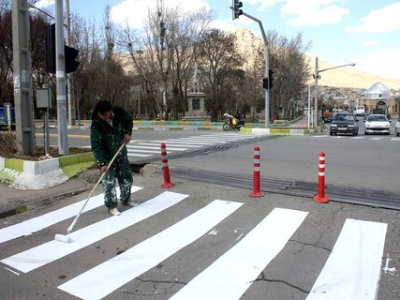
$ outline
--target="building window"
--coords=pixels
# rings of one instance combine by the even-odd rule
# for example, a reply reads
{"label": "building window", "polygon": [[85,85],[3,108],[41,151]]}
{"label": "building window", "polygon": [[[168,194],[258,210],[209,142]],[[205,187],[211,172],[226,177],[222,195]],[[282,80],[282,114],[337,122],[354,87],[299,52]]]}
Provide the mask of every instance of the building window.
{"label": "building window", "polygon": [[192,109],[195,110],[200,110],[200,99],[196,98],[195,98],[193,99],[192,100]]}

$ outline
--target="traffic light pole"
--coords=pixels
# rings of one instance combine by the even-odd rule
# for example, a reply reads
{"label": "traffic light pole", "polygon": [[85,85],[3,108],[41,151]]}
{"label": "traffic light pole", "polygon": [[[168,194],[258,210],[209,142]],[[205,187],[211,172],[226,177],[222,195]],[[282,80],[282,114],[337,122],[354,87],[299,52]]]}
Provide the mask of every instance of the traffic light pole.
{"label": "traffic light pole", "polygon": [[[263,39],[265,47],[265,61],[264,78],[268,77],[269,69],[269,47],[265,32],[262,24],[261,20],[258,19],[244,12],[242,14],[247,17],[251,19],[259,24]],[[265,128],[270,128],[270,109],[269,92],[270,88],[264,90],[265,96]],[[268,78],[268,85],[269,83],[270,78]]]}
{"label": "traffic light pole", "polygon": [[67,134],[67,122],[66,118],[67,114],[66,101],[66,81],[64,44],[63,25],[64,27],[63,18],[63,0],[55,0],[56,20],[56,74],[57,96],[57,106],[58,128],[58,137],[59,155],[68,155],[69,153]]}

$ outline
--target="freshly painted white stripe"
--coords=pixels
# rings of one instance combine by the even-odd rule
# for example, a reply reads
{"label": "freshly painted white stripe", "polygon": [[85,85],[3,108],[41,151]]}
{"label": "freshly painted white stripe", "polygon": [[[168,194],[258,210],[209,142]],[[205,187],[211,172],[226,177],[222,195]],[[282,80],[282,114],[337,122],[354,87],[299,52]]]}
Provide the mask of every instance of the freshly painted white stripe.
{"label": "freshly painted white stripe", "polygon": [[380,276],[380,271],[387,227],[387,224],[383,223],[364,221],[351,219],[347,219],[333,250],[306,300],[352,300],[356,299],[369,300],[374,300],[376,298]]}
{"label": "freshly painted white stripe", "polygon": [[219,200],[216,200],[211,203],[190,216],[184,219],[165,230],[104,263],[57,287],[64,291],[83,299],[88,299],[92,300],[101,299],[128,282],[147,271],[179,250],[193,242],[208,232],[216,225],[240,207],[242,203]]}
{"label": "freshly painted white stripe", "polygon": [[226,300],[239,299],[242,295],[265,268],[283,248],[290,238],[302,223],[308,213],[294,210],[276,208],[236,245],[217,260],[209,267],[192,280],[170,299],[177,300],[198,300],[211,299]]}
{"label": "freshly painted white stripe", "polygon": [[[160,151],[160,146],[156,147],[144,146],[131,146],[127,149],[130,150],[143,149],[156,150]],[[173,148],[174,150],[179,151],[184,151],[189,149],[187,148],[171,147],[170,148],[168,144],[166,144],[167,149]]]}
{"label": "freshly painted white stripe", "polygon": [[325,164],[319,164],[319,168],[325,168]]}
{"label": "freshly painted white stripe", "polygon": [[321,176],[325,176],[325,172],[319,172],[318,175]]}
{"label": "freshly painted white stripe", "polygon": [[[33,218],[11,226],[1,229],[0,230],[0,243],[2,243],[22,236],[26,236],[43,229],[51,226],[57,223],[77,215],[86,200],[86,199],[78,202],[59,209],[41,216]],[[104,205],[104,194],[98,194],[100,195],[93,196],[88,202],[84,209],[83,213]],[[142,187],[134,186],[131,188],[132,193],[142,189]],[[117,194],[119,194],[119,188],[117,188]]]}
{"label": "freshly painted white stripe", "polygon": [[178,203],[187,197],[187,195],[170,192],[165,192],[151,200],[147,201],[140,205],[124,212],[119,217],[109,217],[97,223],[71,233],[69,237],[74,241],[67,244],[54,240],[2,260],[1,262],[25,273],[43,266],[83,248],[137,223],[162,211],[169,207]]}
{"label": "freshly painted white stripe", "polygon": [[[176,142],[170,143],[172,142],[163,142],[166,143],[167,147],[184,146],[182,147],[191,148],[197,148],[201,146],[195,145],[188,145],[184,143],[181,143],[177,144]],[[158,143],[153,143],[149,142],[151,143],[141,143],[138,145],[154,146],[158,146],[160,149],[160,144]]]}
{"label": "freshly painted white stripe", "polygon": [[157,150],[142,150],[128,149],[128,154],[135,153],[143,153],[156,154],[160,154],[161,152],[161,150],[155,151]]}
{"label": "freshly painted white stripe", "polygon": [[153,155],[140,154],[136,153],[129,153],[128,151],[128,157],[148,157]]}

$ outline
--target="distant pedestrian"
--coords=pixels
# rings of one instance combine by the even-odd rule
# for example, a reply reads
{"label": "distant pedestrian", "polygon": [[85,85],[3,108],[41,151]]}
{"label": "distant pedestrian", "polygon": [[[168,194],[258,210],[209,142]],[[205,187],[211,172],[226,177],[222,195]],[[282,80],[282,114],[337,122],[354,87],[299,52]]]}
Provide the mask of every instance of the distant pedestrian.
{"label": "distant pedestrian", "polygon": [[109,170],[108,165],[110,161],[119,148],[123,143],[128,144],[131,139],[133,124],[131,116],[122,108],[113,105],[107,100],[101,100],[96,105],[92,115],[91,136],[91,147],[101,173],[107,172],[102,181],[104,195],[105,205],[108,209],[111,215],[121,215],[117,207],[118,203],[117,195],[115,190],[116,180],[118,180],[120,191],[120,200],[123,205],[132,206],[138,205],[131,200],[131,189],[133,181],[132,174],[127,154],[127,148],[123,149]]}

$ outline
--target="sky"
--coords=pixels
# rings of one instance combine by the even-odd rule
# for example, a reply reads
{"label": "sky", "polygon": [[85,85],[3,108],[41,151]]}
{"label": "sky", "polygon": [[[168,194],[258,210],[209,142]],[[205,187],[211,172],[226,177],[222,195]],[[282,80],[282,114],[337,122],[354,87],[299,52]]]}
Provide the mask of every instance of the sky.
{"label": "sky", "polygon": [[[301,31],[304,43],[311,42],[311,47],[307,54],[314,58],[317,57],[334,65],[350,64],[355,63],[354,68],[369,74],[391,78],[400,79],[400,1],[387,0],[243,0],[243,11],[261,21],[265,31],[273,30],[290,39]],[[85,18],[90,18],[102,23],[105,5],[110,5],[113,22],[123,25],[128,22],[129,26],[136,28],[143,28],[143,19],[147,14],[147,7],[155,7],[157,0],[70,0],[70,12],[76,13]],[[258,23],[242,15],[237,20],[232,20],[232,12],[230,8],[233,0],[163,0],[166,5],[172,7],[178,6],[183,10],[191,11],[206,7],[215,11],[216,18],[211,27],[225,30],[229,30],[234,27],[243,27],[250,30],[256,35],[261,37],[261,33]],[[52,8],[53,0],[39,0],[36,6]]]}

